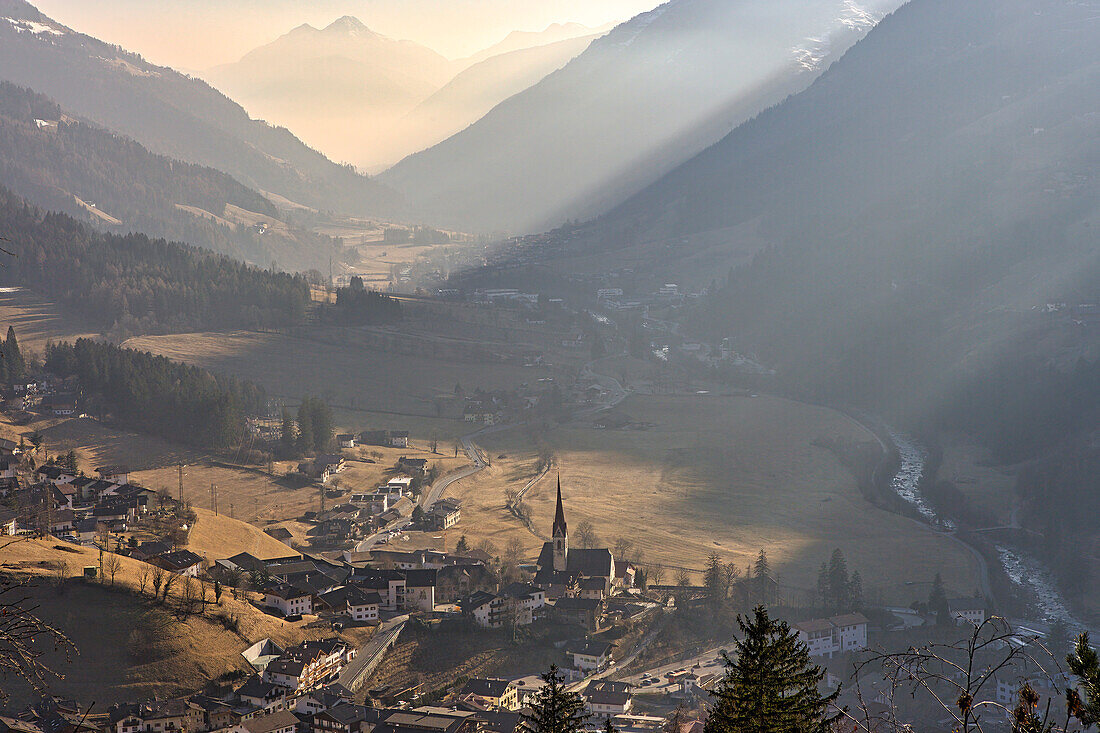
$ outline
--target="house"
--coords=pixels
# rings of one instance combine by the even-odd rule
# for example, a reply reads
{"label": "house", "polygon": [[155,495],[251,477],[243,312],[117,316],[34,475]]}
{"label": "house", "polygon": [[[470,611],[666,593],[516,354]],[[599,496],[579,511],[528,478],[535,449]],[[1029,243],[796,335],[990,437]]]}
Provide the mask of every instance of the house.
{"label": "house", "polygon": [[603,719],[630,713],[632,702],[631,686],[627,683],[598,680],[591,683],[585,691],[584,696],[589,714],[594,717]]}
{"label": "house", "polygon": [[18,533],[19,525],[18,520],[20,513],[18,509],[0,505],[0,536],[13,536]]}
{"label": "house", "polygon": [[180,731],[184,733],[190,733],[202,730],[205,720],[205,713],[201,707],[185,699],[169,699],[145,704],[141,706],[140,711],[137,715],[142,721],[142,730],[146,733],[164,733],[168,731]]}
{"label": "house", "polygon": [[437,582],[437,571],[433,569],[417,569],[405,571],[405,610],[435,611],[435,589]]}
{"label": "house", "polygon": [[454,499],[447,498],[439,501],[434,504],[428,513],[429,520],[433,528],[437,530],[445,530],[455,525],[460,520],[460,502]]}
{"label": "house", "polygon": [[55,485],[70,483],[76,478],[75,474],[71,473],[57,465],[47,463],[37,468],[35,472],[38,481],[46,481]]}
{"label": "house", "polygon": [[286,582],[265,589],[263,602],[265,607],[279,610],[286,617],[313,613],[313,596],[311,592],[299,588]]}
{"label": "house", "polygon": [[608,594],[607,582],[605,578],[599,577],[585,577],[578,580],[576,586],[580,597],[588,599],[603,600]]}
{"label": "house", "polygon": [[541,610],[545,605],[545,594],[541,589],[521,583],[512,583],[504,588],[497,594],[481,591],[476,592],[459,601],[463,613],[473,619],[477,625],[483,628],[499,628],[512,625],[517,626],[529,625],[542,616]]}
{"label": "house", "polygon": [[287,543],[293,539],[292,533],[286,527],[276,527],[272,528],[268,528],[264,530],[265,533],[273,538],[285,543]]}
{"label": "house", "polygon": [[129,556],[134,559],[142,561],[146,561],[155,556],[171,552],[172,548],[168,543],[161,541],[146,541],[141,543],[135,548],[129,551]]}
{"label": "house", "polygon": [[77,411],[76,398],[70,395],[58,395],[49,399],[49,410],[55,416],[61,416],[65,417],[74,415]]}
{"label": "house", "polygon": [[0,479],[8,479],[15,478],[19,467],[18,462],[9,458],[0,459]]}
{"label": "house", "polygon": [[425,706],[411,710],[395,709],[382,711],[379,721],[374,724],[372,733],[477,733],[483,727],[483,720],[474,712],[451,710],[446,708]]}
{"label": "house", "polygon": [[554,615],[563,622],[577,624],[589,631],[598,631],[603,614],[604,604],[601,600],[590,598],[571,597],[567,596],[558,598],[554,603],[553,608]]}
{"label": "house", "polygon": [[572,658],[573,667],[584,672],[599,671],[608,666],[611,661],[611,652],[615,645],[610,642],[586,639],[581,642],[576,642],[566,646],[566,654]]}
{"label": "house", "polygon": [[288,690],[262,678],[257,675],[252,675],[236,692],[237,697],[244,703],[254,708],[265,710],[273,710],[284,708],[288,694]]}
{"label": "house", "polygon": [[331,638],[314,641],[307,641],[287,650],[281,655],[267,664],[263,673],[264,680],[271,682],[295,692],[300,693],[320,687],[336,679],[342,670],[355,656],[356,650],[337,638]]}
{"label": "house", "polygon": [[957,624],[968,623],[975,626],[980,626],[990,617],[989,606],[983,598],[958,598],[948,600],[949,615],[955,619]]}
{"label": "house", "polygon": [[279,710],[267,714],[243,719],[235,726],[229,729],[229,733],[298,733],[300,722],[298,718],[293,712],[287,710]]}
{"label": "house", "polygon": [[190,577],[197,577],[202,569],[203,558],[188,550],[177,550],[150,557],[146,562],[178,575]]}
{"label": "house", "polygon": [[294,712],[303,715],[312,715],[342,705],[353,703],[355,695],[350,691],[337,683],[333,683],[308,692],[298,697],[294,702]]}
{"label": "house", "polygon": [[520,707],[516,687],[508,680],[497,678],[475,678],[469,678],[458,694],[463,698],[474,698],[489,708],[498,708],[508,710],[516,710]]}
{"label": "house", "polygon": [[[408,476],[397,476],[388,480],[384,488],[390,495],[396,495],[400,497],[411,494],[412,490],[413,478]],[[426,461],[419,467],[422,468],[426,465]]]}
{"label": "house", "polygon": [[428,460],[424,459],[410,458],[403,456],[398,459],[397,469],[415,476],[422,476],[426,473]]}
{"label": "house", "polygon": [[346,702],[312,714],[311,727],[313,733],[366,733],[370,730],[367,724],[368,718],[372,717],[372,709]]}
{"label": "house", "polygon": [[299,463],[297,468],[298,472],[323,483],[327,482],[330,478],[346,468],[346,461],[343,456],[333,454],[331,455],[319,455],[310,461]]}
{"label": "house", "polygon": [[322,594],[319,598],[320,602],[336,613],[345,613],[354,620],[360,622],[378,621],[382,601],[381,596],[376,592],[371,592],[353,585],[345,585]]}
{"label": "house", "polygon": [[341,448],[356,448],[356,439],[354,434],[340,434],[335,437]]}
{"label": "house", "polygon": [[0,455],[14,455],[20,453],[22,450],[20,444],[8,439],[0,439]]}
{"label": "house", "polygon": [[512,680],[512,685],[516,688],[517,692],[518,702],[521,707],[530,706],[537,694],[547,683],[538,675],[531,675],[524,677]]}
{"label": "house", "polygon": [[828,619],[820,619],[798,622],[791,626],[797,631],[800,640],[806,645],[810,656],[824,656],[830,658],[837,653],[856,651],[867,648],[867,632],[868,620],[859,613],[836,616]]}
{"label": "house", "polygon": [[409,431],[391,431],[389,435],[389,446],[397,448],[408,448],[409,436]]}
{"label": "house", "polygon": [[122,485],[128,483],[130,470],[128,466],[122,465],[107,465],[96,469],[97,474],[99,475],[101,480]]}

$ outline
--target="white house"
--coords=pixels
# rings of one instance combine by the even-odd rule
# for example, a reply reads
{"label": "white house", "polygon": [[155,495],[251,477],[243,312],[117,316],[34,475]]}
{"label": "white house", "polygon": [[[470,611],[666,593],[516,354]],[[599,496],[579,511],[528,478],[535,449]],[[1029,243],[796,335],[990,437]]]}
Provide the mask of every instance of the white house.
{"label": "white house", "polygon": [[796,623],[792,626],[798,633],[799,638],[807,647],[810,656],[823,656],[831,658],[834,654],[859,650],[867,648],[867,630],[868,620],[859,613],[836,616],[828,619],[818,619]]}
{"label": "white house", "polygon": [[989,616],[988,607],[984,599],[980,598],[962,598],[948,600],[949,614],[960,624],[965,622],[977,626],[981,626]]}
{"label": "white house", "polygon": [[351,587],[351,592],[348,593],[347,602],[347,613],[356,621],[367,622],[379,620],[379,612],[381,605],[381,598],[378,593],[365,592],[357,588]]}
{"label": "white house", "polygon": [[264,605],[269,608],[277,609],[285,616],[290,616],[313,613],[313,598],[311,593],[289,584],[283,583],[265,590],[264,597]]}
{"label": "white house", "polygon": [[631,709],[632,701],[631,687],[628,683],[600,680],[590,683],[584,695],[589,715],[598,718],[610,718],[628,713]]}
{"label": "white house", "polygon": [[573,666],[577,669],[584,671],[599,671],[606,667],[611,661],[611,651],[615,644],[609,642],[587,639],[581,642],[568,646],[565,653],[573,658]]}
{"label": "white house", "polygon": [[400,448],[408,448],[409,431],[391,431],[389,437],[389,442],[391,447]]}

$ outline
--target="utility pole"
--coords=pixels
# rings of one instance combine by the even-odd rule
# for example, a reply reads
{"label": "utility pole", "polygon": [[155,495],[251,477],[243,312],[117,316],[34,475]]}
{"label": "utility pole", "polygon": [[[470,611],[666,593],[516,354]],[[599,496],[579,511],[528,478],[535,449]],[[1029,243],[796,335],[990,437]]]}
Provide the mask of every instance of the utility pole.
{"label": "utility pole", "polygon": [[233,503],[230,503],[229,508],[230,506],[230,517],[231,519],[235,518],[234,505]]}
{"label": "utility pole", "polygon": [[325,486],[322,480],[320,484],[320,514],[323,514],[325,510]]}
{"label": "utility pole", "polygon": [[178,502],[182,507],[183,501],[184,482],[183,475],[184,475],[183,468],[183,463],[179,462],[177,466],[178,472]]}
{"label": "utility pole", "polygon": [[216,484],[211,483],[211,507],[217,517],[218,515],[217,490]]}

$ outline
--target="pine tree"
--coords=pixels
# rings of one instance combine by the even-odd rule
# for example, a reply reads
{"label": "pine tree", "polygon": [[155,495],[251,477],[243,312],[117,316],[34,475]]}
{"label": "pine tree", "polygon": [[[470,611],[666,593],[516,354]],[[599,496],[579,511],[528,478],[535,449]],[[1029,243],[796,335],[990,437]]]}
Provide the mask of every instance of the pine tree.
{"label": "pine tree", "polygon": [[839,695],[839,689],[823,697],[818,688],[825,675],[824,671],[811,663],[807,648],[785,622],[771,619],[764,607],[758,605],[750,618],[737,617],[743,637],[736,642],[734,655],[726,657],[726,674],[715,694],[716,700],[709,710],[704,733],[825,733],[841,714],[829,715],[829,709]]}
{"label": "pine tree", "polygon": [[854,571],[851,577],[848,590],[848,596],[849,606],[848,610],[853,611],[858,611],[863,605],[863,585],[861,575],[858,571]]}
{"label": "pine tree", "polygon": [[1067,659],[1069,670],[1077,678],[1079,690],[1084,692],[1084,700],[1078,690],[1067,691],[1067,700],[1070,704],[1070,713],[1086,727],[1100,722],[1100,657],[1090,643],[1087,631],[1078,637],[1074,651]]}
{"label": "pine tree", "polygon": [[763,578],[770,575],[770,565],[765,550],[761,548],[753,567],[753,575],[757,578]]}
{"label": "pine tree", "polygon": [[7,332],[6,340],[3,345],[3,354],[6,365],[7,373],[7,381],[12,382],[22,379],[25,374],[25,362],[18,343],[14,327],[10,326]]}
{"label": "pine tree", "polygon": [[829,562],[828,575],[828,593],[829,597],[827,606],[835,612],[839,612],[847,609],[849,605],[848,593],[849,589],[849,578],[845,556],[838,547],[833,552]]}
{"label": "pine tree", "polygon": [[299,408],[297,416],[297,422],[298,426],[297,433],[296,444],[299,454],[305,455],[313,451],[315,443],[314,438],[312,416],[312,412],[309,407],[307,399]]}
{"label": "pine tree", "polygon": [[724,565],[718,555],[714,553],[708,557],[704,577],[704,585],[706,589],[707,599],[713,607],[717,607],[725,600],[727,593],[725,582]]}
{"label": "pine tree", "polygon": [[950,615],[948,601],[943,581],[940,573],[936,573],[928,598],[929,611],[935,615],[937,624],[941,626],[945,626],[950,625]]}
{"label": "pine tree", "polygon": [[455,550],[456,555],[463,556],[469,552],[469,546],[467,538],[464,533],[459,539],[456,545]]}
{"label": "pine tree", "polygon": [[817,593],[823,608],[829,609],[829,575],[827,563],[822,562],[819,571],[817,582]]}
{"label": "pine tree", "polygon": [[576,733],[589,717],[585,711],[587,705],[578,693],[570,692],[565,688],[565,677],[560,674],[556,665],[552,665],[546,674],[542,674],[542,680],[546,683],[535,695],[531,706],[532,712],[523,716],[531,733]]}
{"label": "pine tree", "polygon": [[282,415],[280,441],[280,445],[284,455],[293,455],[295,451],[296,432],[294,420],[288,408],[284,406],[282,410]]}

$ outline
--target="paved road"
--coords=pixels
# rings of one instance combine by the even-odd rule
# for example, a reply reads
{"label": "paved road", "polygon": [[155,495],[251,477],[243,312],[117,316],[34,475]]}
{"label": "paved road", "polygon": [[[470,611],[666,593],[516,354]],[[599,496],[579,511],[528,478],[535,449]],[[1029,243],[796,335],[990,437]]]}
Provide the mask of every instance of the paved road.
{"label": "paved road", "polygon": [[358,650],[355,658],[343,669],[337,682],[353,692],[357,692],[362,686],[400,634],[409,616],[403,615],[383,623],[373,637],[362,647]]}

